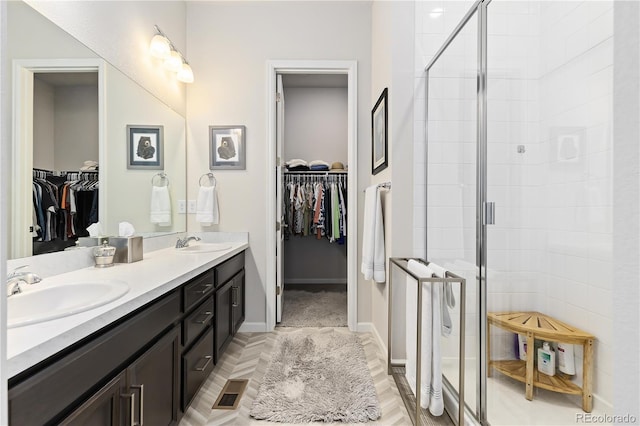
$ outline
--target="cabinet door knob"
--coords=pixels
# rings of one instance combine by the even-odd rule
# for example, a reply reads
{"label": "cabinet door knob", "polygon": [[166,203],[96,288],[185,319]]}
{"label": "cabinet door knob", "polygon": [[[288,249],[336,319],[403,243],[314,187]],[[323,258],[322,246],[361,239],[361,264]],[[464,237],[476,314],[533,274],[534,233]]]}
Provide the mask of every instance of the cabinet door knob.
{"label": "cabinet door knob", "polygon": [[208,355],[203,358],[205,361],[204,365],[201,367],[195,367],[194,370],[197,371],[204,371],[211,361],[213,357]]}
{"label": "cabinet door knob", "polygon": [[139,425],[142,426],[144,425],[143,413],[144,411],[144,386],[145,385],[142,384],[138,385],[131,385],[130,387],[135,389],[139,389],[140,394],[139,401],[139,421],[140,419]]}

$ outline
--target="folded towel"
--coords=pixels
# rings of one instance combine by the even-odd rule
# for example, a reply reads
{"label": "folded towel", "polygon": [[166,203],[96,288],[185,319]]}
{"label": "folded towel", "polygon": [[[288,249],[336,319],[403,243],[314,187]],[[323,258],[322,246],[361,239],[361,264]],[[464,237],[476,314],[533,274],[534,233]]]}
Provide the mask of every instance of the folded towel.
{"label": "folded towel", "polygon": [[368,187],[365,192],[364,215],[361,270],[366,280],[372,279],[376,282],[385,282],[386,275],[385,272],[384,229],[380,195],[376,184]]}
{"label": "folded towel", "polygon": [[[449,308],[455,308],[455,296],[454,296],[451,283],[443,283],[443,292],[441,300],[442,330],[442,336],[447,337],[451,334],[452,328],[452,323],[450,315]],[[444,268],[434,263],[430,263],[429,268],[433,270],[434,274],[438,277],[442,278],[446,278],[446,274],[448,271]]]}
{"label": "folded towel", "polygon": [[329,169],[329,167],[325,165],[319,164],[317,165],[313,165],[309,166],[309,170],[314,171],[328,171]]}
{"label": "folded towel", "polygon": [[201,186],[198,194],[196,212],[196,220],[206,226],[219,223],[219,211],[218,206],[217,193],[214,186],[205,187]]}
{"label": "folded towel", "polygon": [[150,219],[151,223],[155,223],[161,226],[171,226],[171,204],[168,186],[152,186],[150,209]]}
{"label": "folded towel", "polygon": [[[420,403],[421,407],[426,408],[435,416],[441,416],[444,411],[444,404],[442,392],[442,376],[440,342],[440,331],[441,327],[440,314],[440,283],[423,283],[422,316],[422,324],[421,390]],[[417,348],[416,344],[417,332],[417,302],[418,296],[417,291],[418,287],[414,278],[408,275],[406,287],[406,355],[407,359],[406,366],[406,378],[415,396],[416,388],[417,366]],[[408,269],[420,278],[433,277],[433,272],[428,266],[411,259],[408,263]]]}
{"label": "folded towel", "polygon": [[292,167],[299,166],[306,166],[308,165],[306,161],[302,159],[291,159],[286,162],[285,165],[290,168]]}
{"label": "folded towel", "polygon": [[327,170],[330,168],[330,164],[329,163],[322,160],[313,160],[308,163],[309,167],[320,166],[326,166]]}

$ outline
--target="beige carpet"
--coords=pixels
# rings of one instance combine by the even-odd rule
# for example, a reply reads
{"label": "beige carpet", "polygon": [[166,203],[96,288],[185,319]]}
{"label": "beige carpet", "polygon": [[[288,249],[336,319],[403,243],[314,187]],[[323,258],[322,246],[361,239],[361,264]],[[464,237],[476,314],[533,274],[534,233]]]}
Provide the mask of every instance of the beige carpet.
{"label": "beige carpet", "polygon": [[309,333],[280,336],[263,380],[252,406],[250,414],[255,419],[286,423],[333,422],[366,422],[376,420],[381,416],[380,405],[361,342],[356,334],[339,332],[315,332],[310,330]]}
{"label": "beige carpet", "polygon": [[278,325],[282,327],[347,327],[347,291],[325,291],[313,292],[301,290],[285,290],[284,295],[282,320]]}

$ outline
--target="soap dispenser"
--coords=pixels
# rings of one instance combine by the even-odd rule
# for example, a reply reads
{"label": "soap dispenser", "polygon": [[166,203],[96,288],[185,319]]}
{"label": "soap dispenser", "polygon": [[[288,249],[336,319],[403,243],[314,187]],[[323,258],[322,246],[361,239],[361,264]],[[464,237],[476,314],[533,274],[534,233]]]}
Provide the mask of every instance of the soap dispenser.
{"label": "soap dispenser", "polygon": [[113,262],[116,248],[108,245],[108,240],[104,239],[102,245],[96,247],[93,252],[95,261],[95,267],[99,268],[103,268],[113,266]]}
{"label": "soap dispenser", "polygon": [[538,348],[538,370],[543,373],[547,375],[551,376],[555,375],[555,353],[550,346],[548,342],[544,342],[542,348]]}

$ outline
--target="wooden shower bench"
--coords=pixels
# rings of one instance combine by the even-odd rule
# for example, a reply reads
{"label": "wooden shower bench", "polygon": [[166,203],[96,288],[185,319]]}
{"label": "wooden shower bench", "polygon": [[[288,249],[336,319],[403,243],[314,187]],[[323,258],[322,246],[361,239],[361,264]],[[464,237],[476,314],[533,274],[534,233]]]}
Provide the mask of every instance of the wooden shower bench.
{"label": "wooden shower bench", "polygon": [[[514,379],[525,383],[525,397],[529,400],[533,400],[533,388],[537,387],[567,394],[582,395],[582,409],[588,413],[592,411],[592,384],[593,350],[594,336],[551,317],[537,312],[495,312],[488,314],[488,325],[493,325],[512,332],[525,335],[527,340],[526,361],[518,360],[491,360],[490,347],[490,329],[487,330],[487,342],[488,376],[491,376],[492,368]],[[534,369],[534,362],[535,356],[534,339],[583,345],[583,382],[582,389],[570,380],[570,376],[560,373],[553,376],[549,376]]]}

